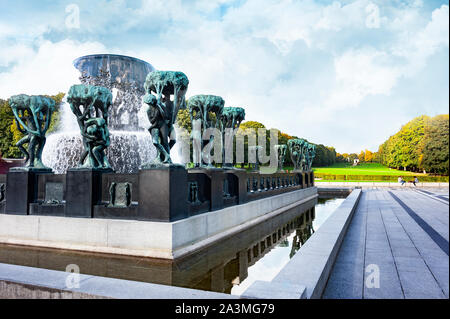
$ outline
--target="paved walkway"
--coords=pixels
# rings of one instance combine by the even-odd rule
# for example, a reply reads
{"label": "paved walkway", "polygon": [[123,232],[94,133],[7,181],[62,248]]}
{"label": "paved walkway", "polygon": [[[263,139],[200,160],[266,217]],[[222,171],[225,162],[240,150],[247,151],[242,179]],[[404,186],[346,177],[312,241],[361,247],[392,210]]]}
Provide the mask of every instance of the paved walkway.
{"label": "paved walkway", "polygon": [[[449,196],[448,189],[424,189],[374,188],[372,189],[363,189],[363,193],[345,238],[324,292],[323,298],[393,298],[397,299],[410,298],[449,298]],[[377,288],[377,273],[379,269],[379,288]]]}

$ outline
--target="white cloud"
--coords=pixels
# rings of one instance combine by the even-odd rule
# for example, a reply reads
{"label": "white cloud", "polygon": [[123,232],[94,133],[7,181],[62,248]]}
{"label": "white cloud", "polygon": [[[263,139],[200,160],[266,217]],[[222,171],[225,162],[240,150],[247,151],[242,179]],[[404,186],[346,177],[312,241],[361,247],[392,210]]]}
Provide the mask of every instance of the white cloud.
{"label": "white cloud", "polygon": [[393,65],[389,63],[389,56],[383,52],[372,50],[368,50],[356,51],[352,50],[347,52],[335,59],[335,67],[336,85],[332,92],[329,99],[325,102],[325,106],[328,110],[333,108],[342,109],[358,106],[363,99],[368,95],[372,95],[381,94],[388,95],[396,83],[400,74],[398,69]]}
{"label": "white cloud", "polygon": [[12,95],[24,93],[29,94],[54,94],[60,92],[67,92],[71,85],[78,82],[79,72],[73,67],[72,63],[74,59],[85,54],[96,53],[100,53],[106,50],[103,45],[96,43],[79,43],[69,40],[65,40],[57,43],[46,41],[41,44],[38,50],[34,53],[29,47],[23,51],[27,53],[25,59],[19,59],[20,63],[7,72],[0,73],[0,97],[6,98]]}
{"label": "white cloud", "polygon": [[[269,1],[251,0],[233,3],[222,16],[217,15],[220,5],[230,5],[221,0],[191,3],[172,0],[142,1],[142,5],[131,6],[124,0],[90,2],[79,0],[81,30],[65,35],[73,40],[44,40],[46,30],[63,31],[64,11],[58,21],[39,28],[39,32],[22,34],[19,26],[13,23],[4,29],[0,26],[0,43],[4,49],[0,53],[0,66],[14,66],[0,75],[0,96],[4,98],[17,93],[52,93],[65,90],[78,79],[78,72],[72,65],[72,60],[81,55],[107,52],[135,56],[151,63],[158,69],[181,70],[187,74],[190,80],[189,96],[200,94],[215,94],[223,96],[229,106],[241,106],[247,109],[247,119],[261,121],[269,127],[277,127],[290,134],[305,137],[311,141],[336,146],[339,152],[353,151],[381,143],[385,138],[385,128],[367,135],[367,140],[355,140],[354,131],[365,130],[363,110],[372,107],[373,99],[387,107],[393,100],[405,112],[399,114],[407,118],[410,104],[417,102],[399,89],[411,82],[419,83],[418,74],[429,67],[429,61],[441,51],[448,58],[448,4],[429,12],[425,11],[420,2],[398,6],[388,2],[361,0],[323,5],[313,1]],[[348,116],[348,130],[335,122],[343,113]],[[381,115],[373,114],[371,119],[385,125],[393,125],[394,121],[384,121]],[[17,40],[10,45],[3,45],[3,39],[13,37]],[[429,101],[438,105],[446,104],[441,101]],[[336,134],[337,129],[342,130],[342,134]]]}

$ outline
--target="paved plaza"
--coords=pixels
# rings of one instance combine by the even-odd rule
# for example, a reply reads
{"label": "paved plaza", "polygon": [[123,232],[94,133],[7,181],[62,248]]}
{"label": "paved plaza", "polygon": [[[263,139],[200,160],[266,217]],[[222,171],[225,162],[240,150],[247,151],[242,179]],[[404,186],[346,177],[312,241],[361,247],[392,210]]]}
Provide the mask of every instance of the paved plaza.
{"label": "paved plaza", "polygon": [[[424,298],[449,298],[449,188],[387,188],[368,187],[363,189],[363,193],[342,245],[322,298],[393,298],[397,299]],[[379,270],[379,282],[376,277]]]}

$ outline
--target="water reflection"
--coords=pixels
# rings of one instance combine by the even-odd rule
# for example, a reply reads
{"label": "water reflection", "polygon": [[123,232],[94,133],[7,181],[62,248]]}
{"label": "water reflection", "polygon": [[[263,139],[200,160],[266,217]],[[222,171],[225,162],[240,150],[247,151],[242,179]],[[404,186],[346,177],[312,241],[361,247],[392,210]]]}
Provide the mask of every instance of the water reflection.
{"label": "water reflection", "polygon": [[77,264],[83,274],[177,286],[218,292],[231,293],[239,295],[255,280],[271,280],[289,260],[301,247],[320,225],[313,223],[316,217],[316,213],[325,207],[328,203],[316,205],[318,200],[312,200],[288,211],[205,249],[190,256],[174,261],[146,258],[141,258],[58,250],[0,245],[0,263],[5,263],[64,271],[69,264]]}

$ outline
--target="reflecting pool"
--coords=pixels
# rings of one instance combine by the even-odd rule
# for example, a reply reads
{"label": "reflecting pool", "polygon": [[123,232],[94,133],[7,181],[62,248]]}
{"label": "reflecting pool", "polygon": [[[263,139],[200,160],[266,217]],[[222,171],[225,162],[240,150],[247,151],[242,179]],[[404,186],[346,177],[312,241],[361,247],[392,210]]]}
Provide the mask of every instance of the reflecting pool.
{"label": "reflecting pool", "polygon": [[148,258],[142,258],[90,253],[38,248],[23,247],[10,245],[0,245],[0,263],[12,264],[56,270],[65,271],[68,265],[75,264],[79,266],[81,273],[91,275],[177,286],[239,295],[256,280],[271,281],[309,238],[323,223],[342,202],[344,198],[333,198],[331,199],[315,199],[302,204],[251,228],[193,254],[174,261]]}

